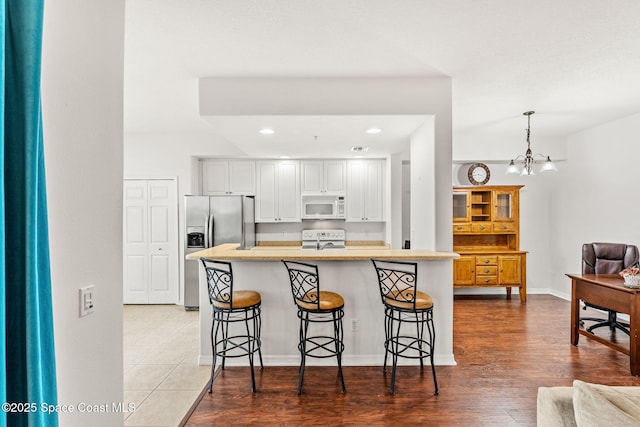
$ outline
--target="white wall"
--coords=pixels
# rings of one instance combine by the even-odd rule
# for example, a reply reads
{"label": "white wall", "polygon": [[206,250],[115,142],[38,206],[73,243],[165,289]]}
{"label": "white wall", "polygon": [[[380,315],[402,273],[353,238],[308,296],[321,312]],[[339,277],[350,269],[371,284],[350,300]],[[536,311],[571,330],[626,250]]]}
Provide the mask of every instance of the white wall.
{"label": "white wall", "polygon": [[[59,404],[72,405],[77,409],[75,413],[60,413],[59,418],[61,426],[122,425],[123,414],[115,412],[101,413],[79,412],[81,404],[109,404],[123,401],[122,320],[122,132],[124,0],[113,0],[105,2],[81,2],[70,0],[55,0],[45,4],[42,76],[44,138],[48,199],[54,324]],[[80,319],[78,289],[89,284],[95,285],[95,313]]]}
{"label": "white wall", "polygon": [[[519,128],[512,133],[494,132],[487,128],[483,128],[467,132],[456,133],[454,140],[453,157],[456,161],[472,161],[502,160],[507,161],[519,155],[524,155],[526,148],[526,120],[519,117],[518,120],[522,120],[522,129]],[[567,159],[567,146],[565,137],[549,136],[538,134],[537,127],[544,126],[544,122],[536,122],[537,117],[533,116],[531,127],[531,147],[533,152],[551,156],[554,161]]]}
{"label": "white wall", "polygon": [[640,245],[640,228],[637,224],[640,201],[636,195],[638,191],[638,162],[640,151],[637,135],[640,128],[640,114],[631,116],[583,131],[568,138],[568,162],[563,164],[562,177],[554,191],[550,212],[552,226],[549,232],[550,247],[554,249],[551,266],[553,273],[550,284],[556,294],[570,295],[570,282],[563,273],[581,272],[581,248],[583,243],[596,241],[617,242]]}
{"label": "white wall", "polygon": [[410,240],[410,234],[411,220],[410,216],[411,202],[410,170],[411,168],[409,160],[403,160],[402,165],[402,225],[401,238],[403,247],[406,240]]}
{"label": "white wall", "polygon": [[437,160],[435,156],[435,122],[434,117],[429,117],[421,127],[415,131],[411,137],[410,146],[411,165],[410,176],[411,201],[410,206],[411,225],[410,231],[411,249],[436,249],[436,190],[435,185],[429,185],[435,182]]}
{"label": "white wall", "polygon": [[389,212],[384,215],[389,225],[387,228],[387,235],[384,240],[390,243],[391,247],[395,249],[401,249],[403,243],[402,238],[404,217],[403,212],[403,172],[402,155],[398,153],[389,156],[386,163],[387,167],[385,173],[387,180],[385,196],[388,196],[383,200],[388,200],[387,207]]}

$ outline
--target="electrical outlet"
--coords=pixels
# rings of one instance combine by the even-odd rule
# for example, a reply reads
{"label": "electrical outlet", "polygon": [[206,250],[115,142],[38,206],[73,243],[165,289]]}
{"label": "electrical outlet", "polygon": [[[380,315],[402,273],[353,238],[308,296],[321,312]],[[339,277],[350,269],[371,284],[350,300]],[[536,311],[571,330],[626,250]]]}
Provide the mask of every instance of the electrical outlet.
{"label": "electrical outlet", "polygon": [[94,286],[90,285],[79,289],[79,316],[83,317],[94,312]]}
{"label": "electrical outlet", "polygon": [[351,329],[353,332],[358,331],[358,319],[354,318],[352,319],[351,320]]}

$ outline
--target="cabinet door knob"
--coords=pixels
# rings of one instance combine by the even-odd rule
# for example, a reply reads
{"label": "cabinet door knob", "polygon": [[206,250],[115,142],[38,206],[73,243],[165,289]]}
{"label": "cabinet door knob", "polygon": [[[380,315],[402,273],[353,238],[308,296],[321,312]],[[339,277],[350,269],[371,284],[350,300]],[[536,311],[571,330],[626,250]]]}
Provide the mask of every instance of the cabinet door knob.
{"label": "cabinet door knob", "polygon": [[487,259],[485,259],[484,262],[486,264],[488,264],[490,261]]}

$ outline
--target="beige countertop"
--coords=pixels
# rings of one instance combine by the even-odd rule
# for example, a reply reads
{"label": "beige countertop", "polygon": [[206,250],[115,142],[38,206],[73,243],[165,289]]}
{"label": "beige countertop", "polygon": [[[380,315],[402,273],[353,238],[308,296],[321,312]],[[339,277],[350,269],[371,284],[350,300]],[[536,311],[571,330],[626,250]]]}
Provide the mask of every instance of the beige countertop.
{"label": "beige countertop", "polygon": [[202,257],[212,259],[243,261],[279,261],[283,259],[296,260],[340,261],[361,260],[368,260],[372,258],[395,260],[444,260],[460,258],[457,253],[414,249],[390,249],[386,246],[349,246],[344,249],[325,249],[321,250],[309,249],[302,249],[298,246],[260,246],[247,250],[237,250],[239,244],[229,243],[206,249],[187,255],[186,259],[196,260]]}

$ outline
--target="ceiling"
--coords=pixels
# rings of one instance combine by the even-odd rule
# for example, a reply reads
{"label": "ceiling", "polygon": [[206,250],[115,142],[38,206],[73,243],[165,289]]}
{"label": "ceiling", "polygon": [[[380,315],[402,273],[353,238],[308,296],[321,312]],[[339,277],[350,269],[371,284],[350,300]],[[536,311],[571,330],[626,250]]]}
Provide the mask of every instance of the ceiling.
{"label": "ceiling", "polygon": [[[478,143],[491,144],[490,133],[512,134],[521,142],[527,124],[521,113],[535,109],[531,134],[563,137],[598,124],[640,112],[640,1],[618,0],[614,3],[597,0],[444,0],[126,0],[124,117],[126,134],[138,132],[216,135],[231,142],[248,155],[264,155],[261,150],[287,152],[297,156],[317,156],[316,151],[339,150],[355,145],[367,145],[378,151],[397,152],[420,123],[421,117],[319,117],[315,116],[257,117],[201,117],[198,112],[198,78],[203,77],[452,77],[453,144],[462,133],[478,135]],[[266,124],[277,131],[267,139],[256,131]],[[384,130],[376,136],[366,135],[363,130],[374,125]]]}

